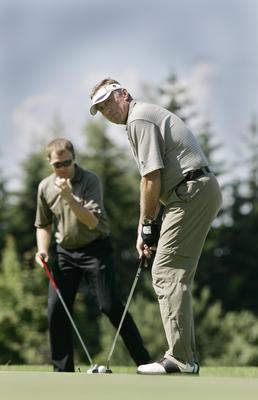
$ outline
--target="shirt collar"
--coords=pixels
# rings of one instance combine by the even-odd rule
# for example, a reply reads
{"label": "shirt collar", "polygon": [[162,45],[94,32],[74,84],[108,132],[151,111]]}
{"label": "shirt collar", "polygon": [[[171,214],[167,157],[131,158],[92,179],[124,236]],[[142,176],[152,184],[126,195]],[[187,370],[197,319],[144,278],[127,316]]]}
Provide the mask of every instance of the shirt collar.
{"label": "shirt collar", "polygon": [[128,128],[128,122],[130,115],[131,114],[134,107],[137,101],[136,100],[132,100],[130,103],[128,113],[127,122],[126,131]]}
{"label": "shirt collar", "polygon": [[75,162],[75,173],[73,178],[72,178],[71,182],[76,182],[80,181],[80,180],[82,176],[82,170]]}

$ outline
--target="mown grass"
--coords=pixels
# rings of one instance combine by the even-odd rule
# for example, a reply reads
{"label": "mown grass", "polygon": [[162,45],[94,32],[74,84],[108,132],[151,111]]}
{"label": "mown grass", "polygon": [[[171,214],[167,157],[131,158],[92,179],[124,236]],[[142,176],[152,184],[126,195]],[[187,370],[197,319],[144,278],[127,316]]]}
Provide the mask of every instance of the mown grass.
{"label": "mown grass", "polygon": [[[200,376],[205,377],[231,377],[254,378],[258,378],[258,367],[201,367]],[[4,371],[8,372],[12,371],[21,372],[52,372],[52,365],[0,365],[0,371]],[[137,369],[133,367],[119,366],[111,366],[113,373],[128,374],[135,374]],[[88,365],[81,365],[76,368],[76,372],[80,372],[85,373],[89,367]]]}
{"label": "mown grass", "polygon": [[227,400],[231,399],[238,400],[257,400],[258,388],[258,368],[250,367],[202,367],[200,376],[187,375],[149,376],[137,375],[134,368],[112,366],[113,374],[86,374],[88,366],[80,365],[81,373],[52,373],[52,366],[27,366],[1,365],[0,370],[0,400],[7,400],[114,400],[156,400],[160,399],[195,400]]}

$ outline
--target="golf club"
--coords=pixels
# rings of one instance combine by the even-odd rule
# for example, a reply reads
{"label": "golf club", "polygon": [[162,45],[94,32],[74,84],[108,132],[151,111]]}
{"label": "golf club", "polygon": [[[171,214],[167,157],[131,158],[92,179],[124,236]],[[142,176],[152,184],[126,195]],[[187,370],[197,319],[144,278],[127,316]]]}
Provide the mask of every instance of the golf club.
{"label": "golf club", "polygon": [[57,286],[56,282],[51,274],[47,264],[42,255],[40,256],[44,269],[47,274],[51,284],[55,290],[60,300],[73,327],[82,346],[84,350],[88,360],[92,368],[92,370],[98,368],[97,364],[93,366],[93,362],[80,334],[66,305],[64,301],[60,291]]}
{"label": "golf club", "polygon": [[145,256],[142,256],[140,260],[139,266],[136,273],[130,292],[123,312],[119,325],[112,344],[112,345],[107,359],[105,371],[102,367],[102,371],[97,371],[100,373],[112,373],[112,371],[109,366],[111,358],[113,354],[118,336],[120,332],[125,316],[129,307],[130,302],[133,294],[140,275],[143,266],[146,266],[147,260]]}

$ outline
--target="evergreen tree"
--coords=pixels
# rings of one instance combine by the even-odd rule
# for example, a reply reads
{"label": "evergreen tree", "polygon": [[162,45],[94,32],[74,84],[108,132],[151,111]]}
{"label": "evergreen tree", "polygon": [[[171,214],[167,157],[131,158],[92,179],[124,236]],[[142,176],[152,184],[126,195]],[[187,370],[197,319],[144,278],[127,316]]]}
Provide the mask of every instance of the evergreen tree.
{"label": "evergreen tree", "polygon": [[16,251],[15,242],[11,236],[8,235],[3,254],[0,272],[0,302],[1,306],[0,313],[0,364],[13,363],[40,363],[48,361],[47,318],[46,293],[42,294],[42,289],[44,276],[40,269],[32,270],[21,268],[20,259]]}
{"label": "evergreen tree", "polygon": [[199,288],[204,285],[209,285],[211,290],[211,299],[220,299],[225,310],[240,310],[247,309],[256,313],[258,309],[257,290],[258,268],[257,270],[258,248],[257,243],[258,221],[258,181],[257,177],[258,165],[257,159],[258,141],[258,134],[257,125],[253,122],[245,140],[248,145],[248,157],[243,163],[247,170],[247,175],[245,179],[236,179],[228,185],[231,192],[231,200],[226,206],[224,212],[227,216],[221,224],[211,231],[211,236],[208,236],[206,251],[202,256],[200,261],[201,269],[201,273],[198,277]]}
{"label": "evergreen tree", "polygon": [[193,108],[193,102],[189,95],[187,86],[180,81],[175,73],[171,73],[168,77],[162,86],[158,88],[158,93],[161,98],[161,103],[165,102],[164,103],[164,107],[181,118],[183,121],[188,122],[197,115]]}
{"label": "evergreen tree", "polygon": [[257,265],[258,253],[257,239],[258,225],[258,162],[257,158],[258,146],[258,129],[256,120],[254,119],[246,136],[246,141],[248,154],[244,164],[247,168],[247,176],[244,181],[237,180],[232,183],[232,204],[230,208],[231,226],[226,226],[224,231],[221,234],[221,240],[223,236],[224,243],[222,261],[229,276],[227,276],[229,289],[228,293],[224,293],[225,304],[228,309],[248,309],[257,313],[258,311],[257,287],[258,273]]}
{"label": "evergreen tree", "polygon": [[0,250],[2,250],[4,245],[5,237],[6,233],[8,229],[8,219],[7,214],[9,205],[8,202],[9,198],[8,193],[6,187],[6,183],[4,179],[0,173],[0,211],[1,209],[0,218]]}
{"label": "evergreen tree", "polygon": [[35,230],[34,224],[36,212],[37,196],[37,192],[39,181],[49,174],[50,170],[47,162],[43,154],[39,153],[29,154],[27,159],[23,164],[22,168],[23,168],[22,188],[19,192],[13,193],[13,203],[9,209],[9,233],[16,238],[17,250],[20,256],[25,257],[26,261],[33,264],[36,243]]}
{"label": "evergreen tree", "polygon": [[208,164],[217,177],[221,177],[225,172],[225,162],[220,159],[214,159],[219,154],[222,144],[215,141],[214,135],[211,128],[211,124],[209,122],[205,122],[201,127],[197,135],[198,140],[208,161]]}

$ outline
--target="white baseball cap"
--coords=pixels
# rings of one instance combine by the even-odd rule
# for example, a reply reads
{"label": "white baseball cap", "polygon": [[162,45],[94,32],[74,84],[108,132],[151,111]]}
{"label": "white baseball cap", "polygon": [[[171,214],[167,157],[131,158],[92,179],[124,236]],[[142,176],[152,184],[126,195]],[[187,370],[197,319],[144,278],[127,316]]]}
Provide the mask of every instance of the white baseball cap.
{"label": "white baseball cap", "polygon": [[114,90],[122,89],[122,86],[118,83],[113,83],[106,86],[100,87],[100,88],[95,94],[92,99],[90,110],[91,115],[95,115],[97,112],[96,104],[100,103],[106,100]]}

